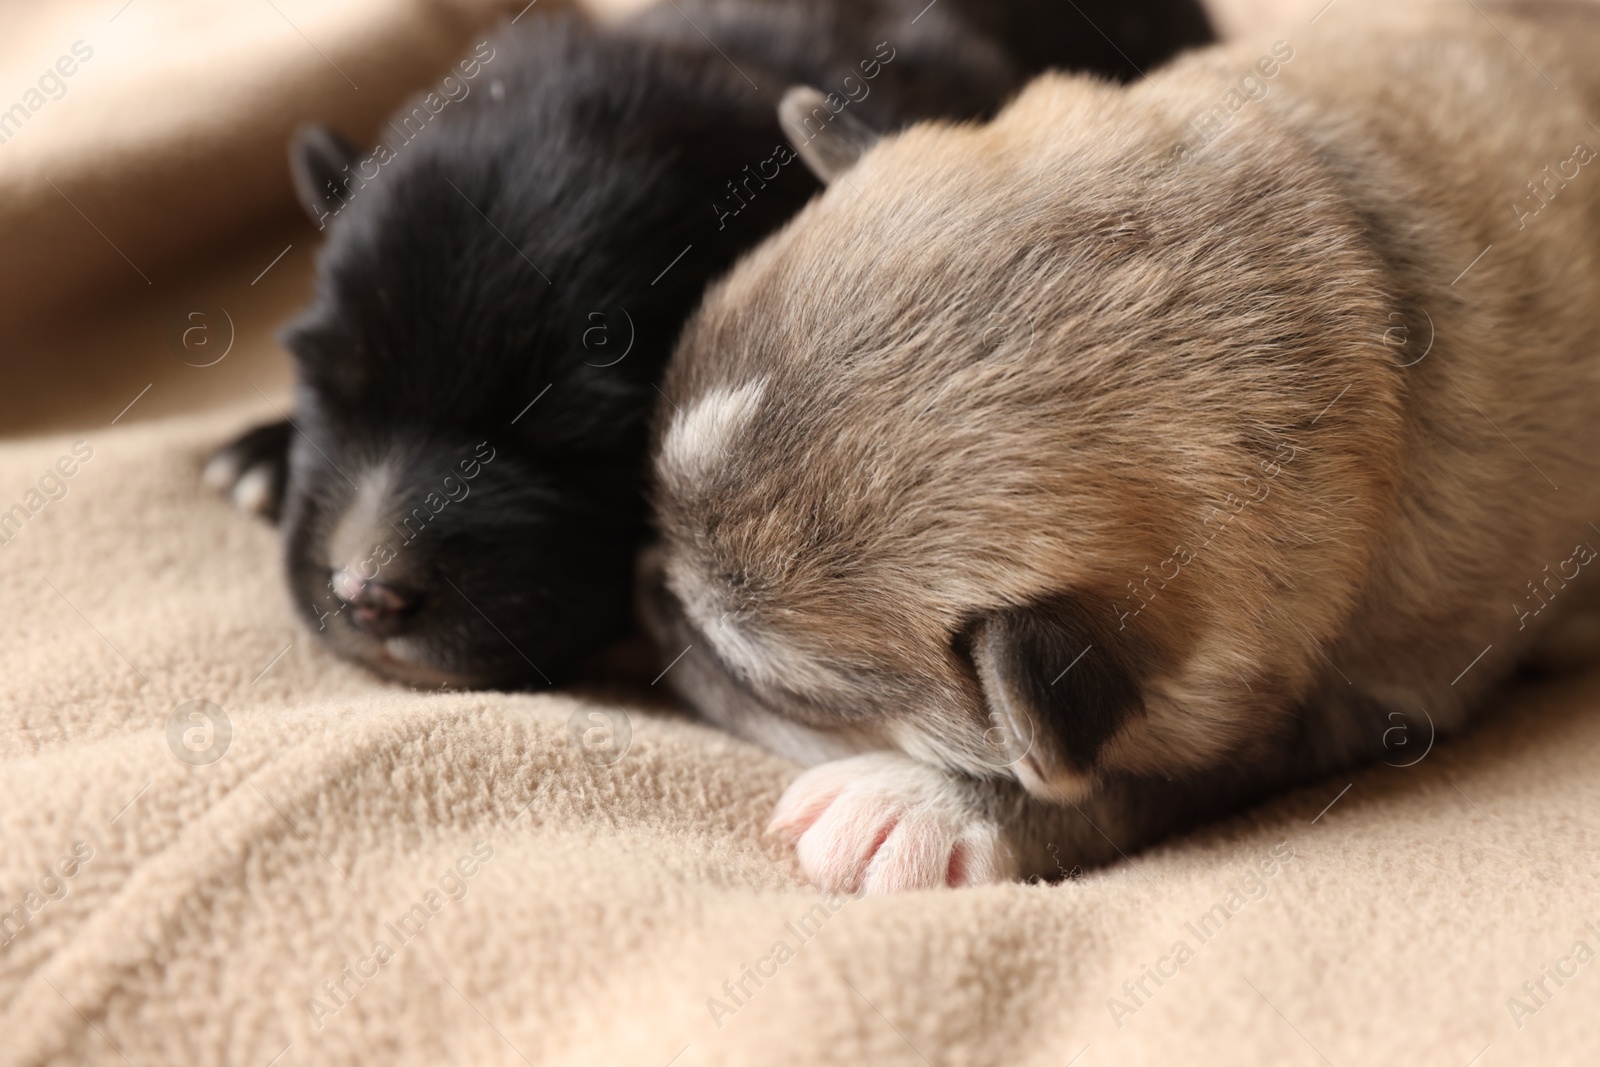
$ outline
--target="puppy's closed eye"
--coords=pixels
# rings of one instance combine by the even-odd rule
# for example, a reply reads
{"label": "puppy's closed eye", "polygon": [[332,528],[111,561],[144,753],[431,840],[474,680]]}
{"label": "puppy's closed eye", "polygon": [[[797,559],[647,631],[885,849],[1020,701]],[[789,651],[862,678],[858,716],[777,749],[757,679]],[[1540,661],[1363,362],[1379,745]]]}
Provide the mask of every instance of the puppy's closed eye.
{"label": "puppy's closed eye", "polygon": [[1085,794],[1102,748],[1132,718],[1145,714],[1142,685],[1152,657],[1143,639],[1100,622],[1092,598],[1059,594],[1023,607],[1001,609],[979,619],[967,632],[966,642],[992,721],[1004,735],[1010,764],[1029,791],[1043,797],[1074,799]]}

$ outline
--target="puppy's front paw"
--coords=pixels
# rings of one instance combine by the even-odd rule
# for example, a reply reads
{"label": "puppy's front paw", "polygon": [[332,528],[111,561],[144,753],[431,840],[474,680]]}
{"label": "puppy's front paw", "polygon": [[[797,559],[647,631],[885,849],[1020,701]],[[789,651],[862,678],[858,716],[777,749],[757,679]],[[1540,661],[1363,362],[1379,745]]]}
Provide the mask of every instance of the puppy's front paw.
{"label": "puppy's front paw", "polygon": [[987,884],[1015,877],[1016,863],[998,825],[978,812],[969,781],[896,753],[877,753],[826,763],[801,774],[780,799],[769,828],[791,839],[804,874],[816,885],[830,892],[881,894],[932,888]]}
{"label": "puppy's front paw", "polygon": [[282,505],[286,484],[291,425],[284,421],[262,426],[252,430],[219,449],[208,461],[202,473],[202,481],[211,489],[229,498],[242,510],[276,521]]}

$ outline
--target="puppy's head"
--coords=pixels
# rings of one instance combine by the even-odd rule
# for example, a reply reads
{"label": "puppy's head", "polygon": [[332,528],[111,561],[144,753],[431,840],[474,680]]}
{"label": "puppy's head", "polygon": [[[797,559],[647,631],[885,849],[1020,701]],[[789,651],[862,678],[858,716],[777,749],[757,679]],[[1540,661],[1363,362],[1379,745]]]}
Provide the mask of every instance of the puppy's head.
{"label": "puppy's head", "polygon": [[569,131],[559,86],[529,85],[529,79],[559,80],[566,51],[582,51],[553,31],[531,44],[501,37],[498,63],[484,66],[467,97],[404,112],[408,141],[389,127],[378,151],[360,150],[324,128],[303,130],[290,152],[296,187],[307,212],[326,226],[314,301],[283,335],[297,365],[298,381],[283,524],[291,590],[300,613],[337,652],[412,684],[502,686],[549,684],[629,629],[633,558],[643,528],[642,463],[654,359],[649,343],[678,294],[638,301],[657,265],[640,256],[630,234],[598,228],[595,220],[630,214],[648,184],[610,164],[613,154]]}
{"label": "puppy's head", "polygon": [[[520,203],[468,153],[458,165],[436,155],[405,161],[356,192],[332,224],[319,263],[318,298],[284,333],[299,376],[283,522],[290,583],[297,608],[335,651],[413,684],[510,685],[547,683],[627,627],[633,553],[642,527],[637,454],[643,443],[642,390],[602,349],[586,349],[576,332],[599,323],[622,332],[623,322],[607,304],[591,321],[542,278],[539,266],[507,236],[540,233],[539,206]],[[555,271],[560,257],[549,255],[542,268]]]}
{"label": "puppy's head", "polygon": [[1271,129],[1246,128],[1177,181],[1162,163],[1186,116],[1183,103],[1063,78],[1041,81],[987,128],[920,127],[880,144],[710,294],[670,366],[653,461],[662,546],[647,580],[646,614],[670,652],[691,649],[670,676],[701,707],[751,735],[827,737],[846,747],[891,746],[972,774],[1013,775],[1037,795],[1074,799],[1109,774],[1178,775],[1266,742],[1324,665],[1319,647],[1340,632],[1365,574],[1374,531],[1391,505],[1398,387],[1383,357],[1375,264],[1309,153]]}
{"label": "puppy's head", "polygon": [[666,49],[641,38],[558,19],[503,34],[478,49],[448,103],[431,94],[401,109],[376,150],[362,152],[325,130],[307,130],[292,152],[295,183],[307,212],[327,225],[315,300],[284,336],[300,370],[291,466],[284,512],[291,586],[301,611],[337,651],[410,681],[481,685],[540,684],[579,672],[586,660],[632,629],[633,558],[645,527],[644,474],[649,415],[672,341],[709,280],[808,196],[815,182],[797,166],[767,184],[734,226],[719,227],[710,200],[759,145],[767,153],[779,134],[773,111],[713,49]]}

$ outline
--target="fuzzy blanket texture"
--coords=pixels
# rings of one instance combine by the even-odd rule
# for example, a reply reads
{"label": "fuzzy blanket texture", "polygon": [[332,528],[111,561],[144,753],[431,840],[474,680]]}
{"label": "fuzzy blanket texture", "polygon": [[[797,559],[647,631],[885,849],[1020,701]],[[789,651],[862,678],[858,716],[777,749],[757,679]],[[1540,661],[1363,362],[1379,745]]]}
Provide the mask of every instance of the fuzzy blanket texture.
{"label": "fuzzy blanket texture", "polygon": [[[1600,1032],[1600,671],[1511,689],[1478,729],[1349,776],[1323,782],[1110,868],[1061,881],[861,900],[818,895],[761,827],[796,767],[696,723],[645,693],[421,693],[386,684],[327,655],[295,619],[282,584],[275,533],[203,492],[197,474],[209,449],[286,402],[287,367],[270,333],[306,297],[314,233],[290,219],[281,144],[294,122],[316,115],[361,131],[521,3],[268,3],[247,14],[169,0],[50,5],[4,45],[5,93],[17,98],[78,39],[95,53],[0,153],[0,217],[6,226],[0,562],[0,1064],[627,1064],[648,1067],[763,1064],[1435,1064],[1446,1067],[1594,1063]],[[1232,4],[1220,20],[1232,32],[1270,13],[1304,31],[1317,3]],[[210,365],[172,339],[199,321],[226,356]]]}

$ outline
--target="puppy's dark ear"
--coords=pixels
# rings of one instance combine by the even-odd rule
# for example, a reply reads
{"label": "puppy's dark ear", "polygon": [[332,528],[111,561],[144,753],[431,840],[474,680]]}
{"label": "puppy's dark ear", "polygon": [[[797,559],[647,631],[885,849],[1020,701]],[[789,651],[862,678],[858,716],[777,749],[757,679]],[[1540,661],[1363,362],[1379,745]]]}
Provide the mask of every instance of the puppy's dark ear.
{"label": "puppy's dark ear", "polygon": [[825,184],[830,184],[841,174],[848,170],[882,138],[880,133],[846,110],[848,101],[837,111],[829,106],[830,98],[815,88],[797,85],[786,92],[779,105],[779,118],[786,134],[808,168]]}
{"label": "puppy's dark ear", "polygon": [[993,722],[1007,737],[1011,766],[1030,793],[1051,798],[1079,799],[1092,778],[1102,747],[1133,717],[1145,714],[1142,685],[1151,661],[1147,645],[1132,631],[1115,628],[1112,609],[1087,597],[1055,596],[1025,607],[1004,609],[981,618],[969,632],[969,649]]}
{"label": "puppy's dark ear", "polygon": [[343,202],[335,193],[349,177],[344,168],[355,165],[360,156],[359,148],[326,125],[314,124],[300,127],[291,140],[289,151],[290,172],[297,199],[303,209],[321,229],[328,217],[338,212]]}

